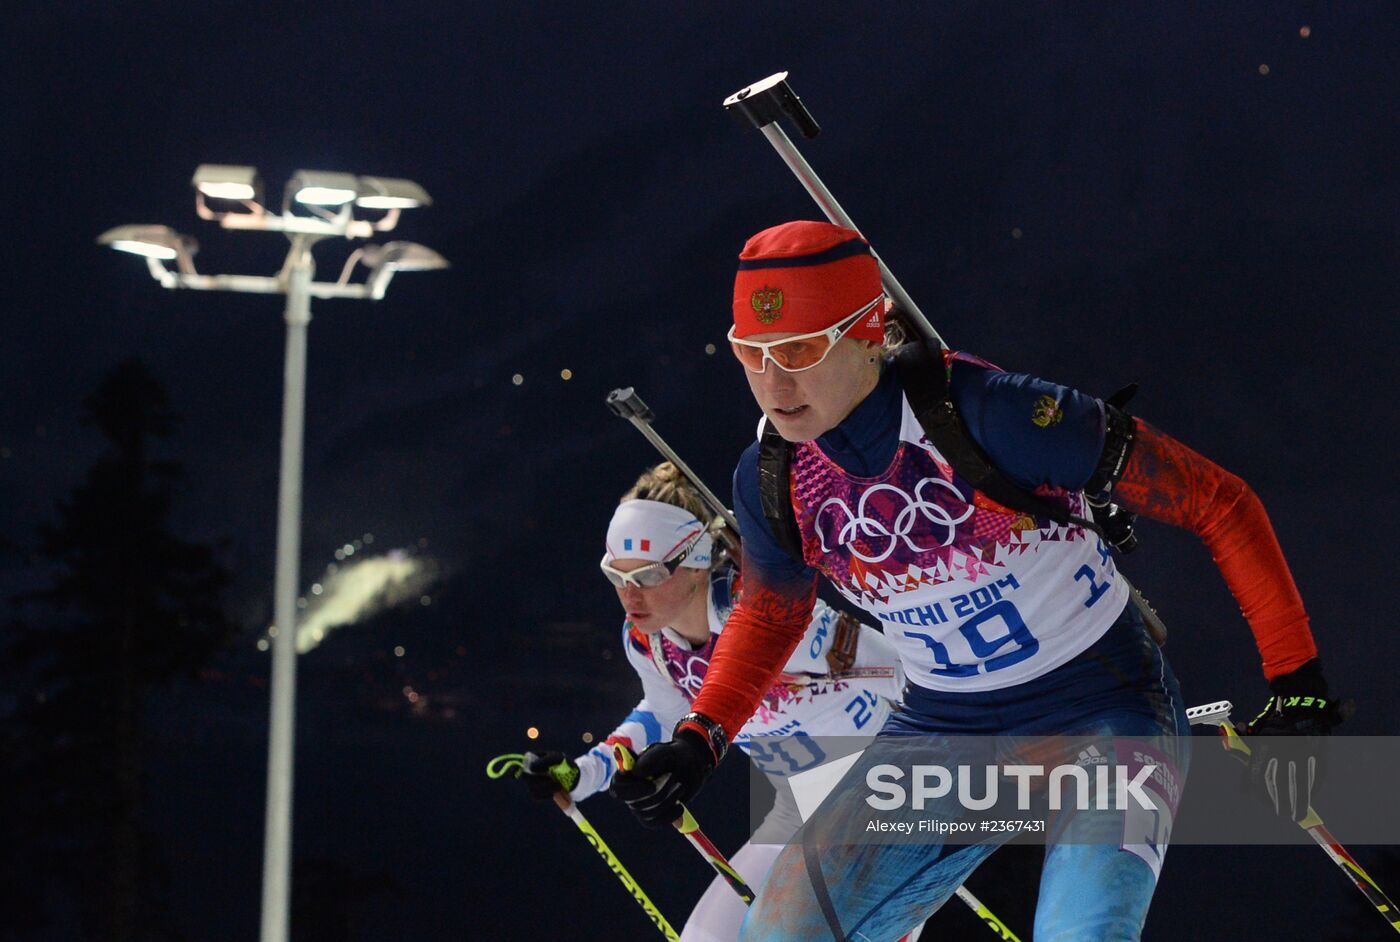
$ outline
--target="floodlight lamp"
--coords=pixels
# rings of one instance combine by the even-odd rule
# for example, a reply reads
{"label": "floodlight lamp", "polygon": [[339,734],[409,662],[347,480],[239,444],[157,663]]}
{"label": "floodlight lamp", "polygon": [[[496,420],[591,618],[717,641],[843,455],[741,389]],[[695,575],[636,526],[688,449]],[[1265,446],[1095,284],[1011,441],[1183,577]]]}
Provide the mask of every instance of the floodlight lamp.
{"label": "floodlight lamp", "polygon": [[308,206],[341,207],[355,200],[359,192],[359,181],[354,175],[346,173],[318,171],[298,170],[288,184],[287,193],[294,201]]}
{"label": "floodlight lamp", "polygon": [[185,236],[166,226],[160,225],[126,225],[112,228],[97,238],[98,243],[117,250],[159,260],[172,260],[183,257],[187,259],[197,251],[197,243],[192,238]]}
{"label": "floodlight lamp", "polygon": [[241,201],[260,202],[262,186],[256,168],[249,166],[209,164],[201,164],[196,169],[192,183],[199,193],[209,198]]}
{"label": "floodlight lamp", "polygon": [[413,181],[405,179],[362,176],[358,178],[360,186],[356,204],[367,209],[387,210],[413,208],[431,205],[431,199],[424,189]]}
{"label": "floodlight lamp", "polygon": [[446,268],[449,263],[437,252],[420,244],[404,241],[395,241],[380,245],[367,245],[360,250],[362,262],[370,269],[366,282],[366,291],[369,297],[376,300],[382,298],[390,281],[397,271],[421,271]]}
{"label": "floodlight lamp", "polygon": [[406,241],[395,241],[380,245],[364,246],[362,260],[371,270],[406,271],[420,271],[441,269],[449,267],[448,261],[434,250],[418,243]]}

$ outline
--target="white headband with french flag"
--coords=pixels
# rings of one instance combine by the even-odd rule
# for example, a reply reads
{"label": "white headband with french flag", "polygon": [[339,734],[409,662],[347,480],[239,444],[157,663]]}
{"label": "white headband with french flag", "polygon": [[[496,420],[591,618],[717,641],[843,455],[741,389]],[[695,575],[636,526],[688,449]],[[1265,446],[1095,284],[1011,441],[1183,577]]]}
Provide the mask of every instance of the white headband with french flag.
{"label": "white headband with french flag", "polygon": [[680,566],[692,568],[707,568],[711,565],[712,539],[703,523],[687,510],[668,503],[636,498],[619,504],[609,525],[606,538],[606,562],[618,559],[638,559],[656,562],[667,561],[692,544],[692,548]]}

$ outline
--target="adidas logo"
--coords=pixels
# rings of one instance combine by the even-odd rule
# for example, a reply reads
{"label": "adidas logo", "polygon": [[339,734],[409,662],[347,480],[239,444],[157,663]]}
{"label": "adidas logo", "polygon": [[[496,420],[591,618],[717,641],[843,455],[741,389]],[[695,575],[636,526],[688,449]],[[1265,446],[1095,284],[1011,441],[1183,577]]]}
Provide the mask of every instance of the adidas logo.
{"label": "adidas logo", "polygon": [[1085,766],[1106,765],[1108,760],[1095,746],[1091,745],[1085,749],[1080,751],[1076,765]]}

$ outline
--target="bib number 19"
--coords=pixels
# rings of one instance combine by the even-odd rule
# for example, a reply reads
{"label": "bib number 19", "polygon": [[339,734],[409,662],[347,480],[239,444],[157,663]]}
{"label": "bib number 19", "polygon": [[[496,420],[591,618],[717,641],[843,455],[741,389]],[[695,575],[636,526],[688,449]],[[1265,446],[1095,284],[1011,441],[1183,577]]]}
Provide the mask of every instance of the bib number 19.
{"label": "bib number 19", "polygon": [[[987,673],[1007,668],[1034,655],[1039,650],[1039,643],[1027,626],[1015,606],[1008,600],[1002,599],[978,612],[959,626],[958,631],[966,641],[972,653],[981,663]],[[930,673],[952,677],[968,677],[978,673],[978,664],[959,664],[953,662],[946,647],[926,633],[906,631],[907,636],[921,640],[929,649],[934,659],[940,666],[931,669]],[[988,637],[984,634],[984,626],[988,629],[1000,627],[1001,633]]]}

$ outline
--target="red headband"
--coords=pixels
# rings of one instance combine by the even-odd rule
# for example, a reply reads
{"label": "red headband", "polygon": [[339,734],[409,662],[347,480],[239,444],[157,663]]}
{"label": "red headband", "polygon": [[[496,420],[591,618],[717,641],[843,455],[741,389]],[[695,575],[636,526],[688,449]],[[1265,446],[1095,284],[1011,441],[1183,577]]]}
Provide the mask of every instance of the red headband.
{"label": "red headband", "polygon": [[[883,293],[878,266],[868,244],[857,232],[825,222],[795,221],[767,229],[750,238],[742,251],[733,294],[734,337],[741,338],[764,333],[810,333],[831,327],[869,304]],[[852,338],[883,342],[883,304],[878,304],[845,335]]]}

